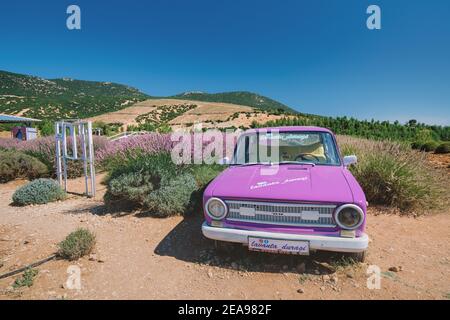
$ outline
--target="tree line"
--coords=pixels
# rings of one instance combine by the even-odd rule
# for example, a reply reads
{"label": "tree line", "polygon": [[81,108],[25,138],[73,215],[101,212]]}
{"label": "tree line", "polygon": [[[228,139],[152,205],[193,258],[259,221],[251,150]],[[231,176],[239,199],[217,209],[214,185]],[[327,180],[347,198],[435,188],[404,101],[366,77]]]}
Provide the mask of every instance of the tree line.
{"label": "tree line", "polygon": [[337,134],[349,135],[378,140],[392,140],[413,142],[414,141],[450,141],[450,126],[428,125],[413,119],[404,124],[397,121],[393,122],[386,121],[370,120],[359,120],[354,118],[342,117],[327,117],[298,115],[269,121],[264,124],[253,123],[252,127],[298,126],[318,126],[328,128]]}

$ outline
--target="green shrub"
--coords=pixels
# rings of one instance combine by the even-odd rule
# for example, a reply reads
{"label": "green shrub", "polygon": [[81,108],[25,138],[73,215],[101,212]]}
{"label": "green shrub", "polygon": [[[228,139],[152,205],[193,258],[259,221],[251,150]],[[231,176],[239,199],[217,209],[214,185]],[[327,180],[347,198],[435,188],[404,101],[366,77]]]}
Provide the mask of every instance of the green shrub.
{"label": "green shrub", "polygon": [[23,206],[33,204],[43,204],[59,200],[63,200],[66,196],[66,194],[56,181],[49,179],[37,179],[21,187],[15,191],[12,197],[13,203],[16,205]]}
{"label": "green shrub", "polygon": [[114,166],[109,175],[107,181],[107,191],[104,198],[106,204],[111,207],[119,205],[122,207],[125,205],[131,208],[141,208],[146,207],[147,196],[151,193],[161,188],[162,180],[167,181],[176,177],[181,173],[183,167],[176,166],[172,161],[170,154],[166,153],[161,153],[157,154],[141,154],[135,157],[131,158],[120,167]]}
{"label": "green shrub", "polygon": [[194,191],[191,196],[190,212],[202,212],[203,204],[203,195],[204,191],[209,183],[221,173],[226,167],[222,165],[212,164],[214,165],[208,165],[205,164],[201,165],[194,165],[190,167],[190,171],[194,177],[196,181],[197,185],[197,190]]}
{"label": "green shrub", "polygon": [[186,213],[191,200],[192,193],[197,190],[197,185],[194,178],[191,174],[186,173],[173,177],[163,175],[159,188],[150,193],[145,197],[144,204],[153,215],[160,217],[164,217]]}
{"label": "green shrub", "polygon": [[39,271],[35,269],[28,268],[23,274],[21,277],[16,279],[13,285],[14,290],[15,289],[23,287],[30,287],[33,285],[35,277],[38,275]]}
{"label": "green shrub", "polygon": [[2,183],[21,178],[24,179],[34,179],[48,175],[48,171],[47,166],[40,161],[36,158],[19,151],[11,150],[9,151],[0,151],[0,182]]}
{"label": "green shrub", "polygon": [[113,166],[106,181],[108,187],[107,196],[109,200],[129,201],[134,202],[135,206],[142,206],[145,196],[150,192],[159,188],[161,180],[163,176],[174,177],[181,171],[172,161],[171,156],[167,153],[159,153],[157,154],[140,154],[128,159],[120,166]]}
{"label": "green shrub", "polygon": [[450,142],[444,142],[437,147],[435,151],[436,154],[443,154],[450,153]]}
{"label": "green shrub", "polygon": [[195,165],[191,166],[190,171],[194,177],[199,188],[203,188],[204,187],[219,174],[225,169],[225,166],[221,165],[214,164],[210,165],[202,164],[204,165]]}
{"label": "green shrub", "polygon": [[152,155],[142,154],[129,160],[120,167],[114,167],[109,174],[107,181],[107,191],[104,198],[105,203],[112,209],[139,209],[150,212],[153,216],[165,217],[178,214],[185,214],[197,208],[201,200],[204,187],[210,181],[222,170],[224,166],[212,165],[196,165],[190,166],[174,164],[169,153],[161,153]]}
{"label": "green shrub", "polygon": [[411,148],[414,149],[420,149],[424,143],[421,141],[415,141],[411,143]]}
{"label": "green shrub", "polygon": [[120,175],[116,178],[110,180],[109,185],[109,192],[119,200],[127,200],[139,204],[143,203],[145,196],[156,188],[159,184],[159,177],[153,176],[149,173],[143,172],[131,172]]}
{"label": "green shrub", "polygon": [[63,258],[71,261],[76,260],[92,252],[96,242],[96,238],[94,234],[90,231],[84,228],[80,228],[75,231],[69,234],[63,241],[58,244],[59,249],[58,251],[58,255]]}
{"label": "green shrub", "polygon": [[431,167],[427,161],[425,155],[400,144],[386,141],[375,141],[343,136],[338,137],[343,155],[356,154],[358,158],[358,164],[349,168],[362,187],[369,203],[394,207],[405,213],[412,212],[423,213],[430,209],[448,206],[448,197],[446,193],[446,187],[449,183],[447,175]]}
{"label": "green shrub", "polygon": [[425,143],[420,147],[421,152],[422,151],[429,152],[435,151],[439,145],[439,143],[435,141],[429,141]]}

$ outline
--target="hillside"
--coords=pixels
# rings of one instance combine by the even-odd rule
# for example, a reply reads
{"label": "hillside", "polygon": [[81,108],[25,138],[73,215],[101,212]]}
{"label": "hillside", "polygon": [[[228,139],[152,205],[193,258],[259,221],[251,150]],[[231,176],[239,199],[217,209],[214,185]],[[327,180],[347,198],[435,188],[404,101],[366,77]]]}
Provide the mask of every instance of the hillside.
{"label": "hillside", "polygon": [[45,79],[37,77],[13,73],[4,71],[0,71],[0,113],[15,114],[42,119],[83,118],[101,114],[121,109],[125,107],[149,97],[135,88],[115,83],[105,82],[84,81],[69,79]]}
{"label": "hillside", "polygon": [[192,100],[172,99],[148,99],[123,109],[89,118],[93,122],[101,122],[107,124],[113,124],[117,128],[122,128],[122,130],[143,130],[152,131],[160,126],[169,125],[174,129],[179,128],[190,128],[196,123],[202,123],[203,128],[217,128],[221,129],[228,128],[250,127],[254,122],[263,123],[270,121],[276,121],[288,116],[284,115],[270,113],[270,112],[247,106],[220,102],[208,102]]}
{"label": "hillside", "polygon": [[[47,79],[4,71],[0,71],[0,113],[20,115],[42,119],[54,120],[64,118],[87,118],[118,111],[141,101],[152,98],[136,89],[125,85],[108,82],[84,81],[67,78],[57,79]],[[166,98],[181,100],[231,104],[255,108],[259,110],[282,114],[289,113],[296,113],[296,111],[281,103],[269,98],[255,93],[238,91],[212,94],[197,92],[189,92]]]}
{"label": "hillside", "polygon": [[284,111],[284,113],[298,113],[295,110],[279,102],[264,96],[257,94],[249,92],[241,91],[233,92],[218,93],[212,94],[200,92],[188,92],[176,95],[170,98],[185,100],[191,100],[209,102],[215,102],[230,103],[232,104],[248,106],[262,110],[273,111]]}
{"label": "hillside", "polygon": [[[153,131],[159,129],[190,127],[197,122],[202,122],[204,127],[225,128],[245,128],[257,126],[312,125],[330,128],[336,133],[375,139],[386,139],[411,142],[450,141],[450,127],[426,125],[411,119],[406,125],[398,122],[358,120],[353,118],[341,117],[336,118],[300,113],[279,102],[255,93],[240,91],[210,94],[201,92],[188,92],[165,98],[151,97],[134,88],[116,83],[74,80],[65,78],[61,79],[46,79],[3,71],[0,71],[0,113],[20,115],[41,119],[88,118],[97,121],[112,124],[103,128],[103,132],[113,133],[125,129]],[[47,128],[44,134],[51,134],[52,123],[41,124]],[[9,130],[8,126],[2,125],[3,129]]]}

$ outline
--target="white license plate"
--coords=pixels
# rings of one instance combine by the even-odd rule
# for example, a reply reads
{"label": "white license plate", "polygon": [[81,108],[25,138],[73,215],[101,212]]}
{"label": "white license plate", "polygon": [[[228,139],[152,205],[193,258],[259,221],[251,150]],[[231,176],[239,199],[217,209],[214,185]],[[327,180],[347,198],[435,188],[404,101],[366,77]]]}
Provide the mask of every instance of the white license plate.
{"label": "white license plate", "polygon": [[248,237],[248,250],[280,253],[294,254],[303,255],[309,255],[309,242],[307,241],[286,240],[278,239],[265,238],[253,237]]}

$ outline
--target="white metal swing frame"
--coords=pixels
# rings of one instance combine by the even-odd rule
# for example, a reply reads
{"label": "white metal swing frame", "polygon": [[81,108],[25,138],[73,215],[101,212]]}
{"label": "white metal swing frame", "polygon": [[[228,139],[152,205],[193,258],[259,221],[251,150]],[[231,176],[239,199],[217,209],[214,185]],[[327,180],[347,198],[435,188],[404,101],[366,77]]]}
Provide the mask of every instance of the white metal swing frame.
{"label": "white metal swing frame", "polygon": [[[67,193],[67,177],[68,160],[77,161],[83,161],[85,184],[85,194],[89,197],[95,197],[95,176],[94,153],[92,130],[92,122],[88,121],[72,120],[63,120],[55,123],[56,160],[56,173],[58,182],[64,189]],[[72,144],[71,150],[67,142],[67,138],[71,138]],[[80,143],[81,157],[78,153],[78,141]]]}

